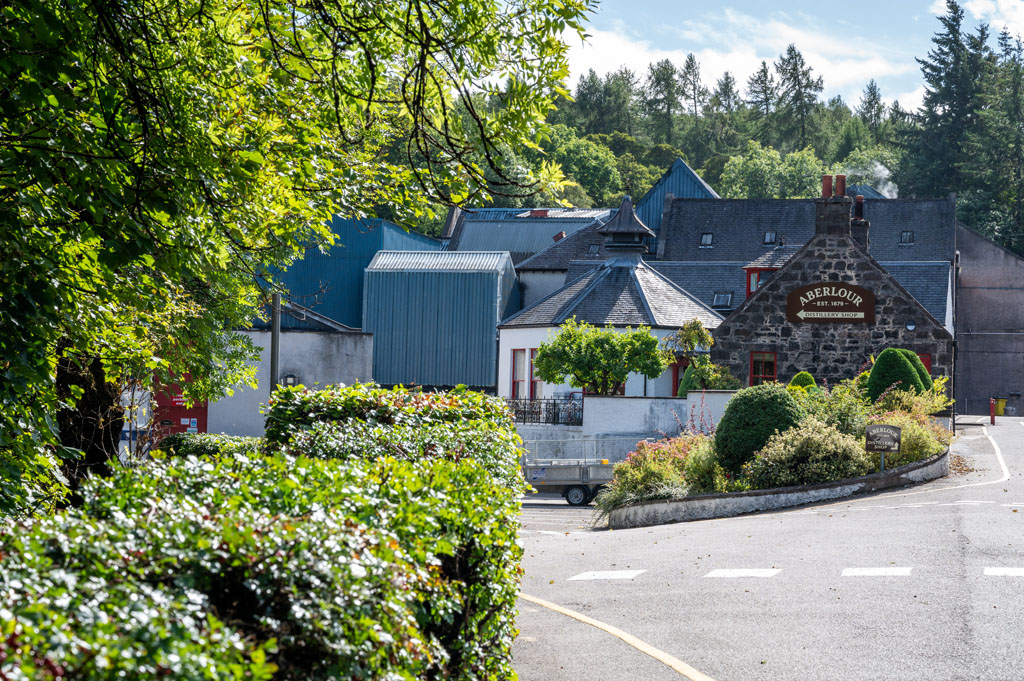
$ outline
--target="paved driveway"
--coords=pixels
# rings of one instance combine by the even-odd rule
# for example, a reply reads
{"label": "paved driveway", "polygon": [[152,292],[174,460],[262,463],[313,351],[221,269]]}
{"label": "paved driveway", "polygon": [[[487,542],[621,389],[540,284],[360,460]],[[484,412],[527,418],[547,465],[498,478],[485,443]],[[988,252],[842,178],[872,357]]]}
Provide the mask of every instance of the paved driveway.
{"label": "paved driveway", "polygon": [[540,500],[524,509],[524,593],[562,607],[619,633],[613,634],[533,602],[520,601],[520,636],[514,648],[515,665],[523,681],[686,678],[664,660],[678,660],[717,681],[757,679],[828,680],[889,679],[1018,681],[1024,678],[1024,420],[1003,418],[995,427],[967,426],[953,447],[970,471],[921,486],[781,512],[622,531],[586,529],[587,509],[571,509],[562,502]]}

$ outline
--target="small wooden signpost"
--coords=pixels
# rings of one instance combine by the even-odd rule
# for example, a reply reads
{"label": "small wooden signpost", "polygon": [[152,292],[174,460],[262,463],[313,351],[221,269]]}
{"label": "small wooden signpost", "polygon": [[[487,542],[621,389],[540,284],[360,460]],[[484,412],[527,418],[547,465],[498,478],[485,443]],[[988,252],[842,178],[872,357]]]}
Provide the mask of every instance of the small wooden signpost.
{"label": "small wooden signpost", "polygon": [[880,453],[880,472],[885,470],[885,452],[899,453],[901,446],[901,428],[896,426],[881,424],[868,425],[866,429],[866,451],[870,453]]}

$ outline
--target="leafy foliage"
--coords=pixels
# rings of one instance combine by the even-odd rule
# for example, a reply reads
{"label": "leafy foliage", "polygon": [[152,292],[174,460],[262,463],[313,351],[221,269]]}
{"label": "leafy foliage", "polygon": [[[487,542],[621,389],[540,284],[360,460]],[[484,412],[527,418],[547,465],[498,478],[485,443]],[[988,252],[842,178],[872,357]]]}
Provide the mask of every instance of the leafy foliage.
{"label": "leafy foliage", "polygon": [[912,390],[916,393],[921,393],[925,390],[918,373],[914,366],[907,358],[900,349],[888,348],[882,351],[872,366],[866,385],[866,395],[872,402],[877,401],[886,390]]}
{"label": "leafy foliage", "polygon": [[[263,453],[254,439],[185,435],[164,439],[177,456],[85,482],[82,507],[39,520],[19,522],[0,537],[0,613],[0,673],[9,678],[153,678],[190,679],[433,678],[472,679],[509,678],[521,551],[516,538],[522,479],[501,478],[510,467],[517,472],[518,439],[498,401],[476,395],[417,395],[362,386],[320,401],[297,389],[277,414],[277,433],[289,435],[281,445],[298,451],[311,429],[330,427],[333,437],[355,428],[354,440],[370,441],[360,429],[368,424],[351,414],[377,414],[394,424],[374,423],[375,432],[407,427],[423,413],[420,427],[435,434],[433,444],[448,448],[460,428],[479,428],[487,420],[509,466],[495,466],[498,444],[478,456],[469,435],[465,447],[444,453],[406,450],[403,462],[376,448],[357,451],[337,446],[346,456],[329,459]],[[313,404],[351,415],[339,422],[301,409]],[[288,411],[307,424],[288,430],[280,422]]]}
{"label": "leafy foliage", "polygon": [[534,362],[535,374],[546,382],[559,384],[567,381],[573,387],[583,388],[593,394],[614,395],[633,371],[650,378],[656,378],[670,365],[671,353],[660,348],[658,340],[647,327],[628,328],[621,332],[611,327],[599,329],[585,322],[579,323],[572,317],[564,322],[556,336],[539,346]]}
{"label": "leafy foliage", "polygon": [[860,476],[870,472],[871,462],[861,443],[853,437],[845,434],[811,416],[807,418],[797,426],[773,435],[753,459],[744,465],[743,472],[751,486],[758,489],[813,484]]}
{"label": "leafy foliage", "polygon": [[158,448],[169,455],[181,457],[196,457],[213,458],[224,455],[232,455],[236,454],[253,455],[260,453],[263,445],[263,439],[255,437],[230,436],[221,434],[197,433],[177,433],[165,437],[158,443]]}
{"label": "leafy foliage", "polygon": [[715,437],[715,449],[720,463],[727,472],[740,473],[743,465],[761,449],[775,432],[784,432],[800,423],[805,414],[799,403],[791,396],[784,386],[776,383],[767,383],[739,390],[728,403],[717,429]]}
{"label": "leafy foliage", "polygon": [[[885,463],[887,469],[915,462],[940,453],[948,447],[951,441],[951,434],[947,429],[922,414],[899,411],[892,411],[875,414],[869,417],[869,424],[883,424],[901,427],[901,445],[899,453],[886,452]],[[874,467],[879,467],[878,455],[872,454],[876,457]]]}
{"label": "leafy foliage", "polygon": [[806,371],[801,371],[794,376],[789,383],[789,386],[797,386],[805,388],[812,387],[816,387],[816,382],[812,374]]}
{"label": "leafy foliage", "polygon": [[251,381],[257,349],[234,329],[245,328],[266,298],[263,284],[311,243],[331,239],[324,217],[336,213],[362,218],[386,204],[403,222],[430,215],[434,206],[485,198],[493,193],[525,194],[557,182],[558,174],[550,162],[512,174],[501,160],[502,149],[533,146],[567,74],[565,32],[582,34],[587,2],[461,0],[445,3],[286,2],[203,0],[68,3],[28,0],[0,8],[0,168],[0,224],[4,224],[0,273],[0,458],[5,462],[0,511],[26,514],[61,497],[58,457],[95,447],[73,427],[58,432],[57,413],[74,413],[83,394],[57,387],[85,366],[109,402],[69,420],[98,419],[107,433],[120,430],[119,388],[130,379],[167,384],[187,374],[186,399],[217,398],[239,382]]}

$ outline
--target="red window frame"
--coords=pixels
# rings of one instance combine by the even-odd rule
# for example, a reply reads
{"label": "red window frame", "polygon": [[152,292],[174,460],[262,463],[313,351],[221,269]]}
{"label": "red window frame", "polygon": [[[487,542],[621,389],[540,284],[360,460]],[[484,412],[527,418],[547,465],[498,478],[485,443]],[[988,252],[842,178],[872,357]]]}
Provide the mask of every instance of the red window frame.
{"label": "red window frame", "polygon": [[[541,380],[535,376],[533,364],[538,348],[513,348],[511,352],[511,386],[510,395],[512,399],[535,399],[540,390]],[[516,359],[518,351],[523,353],[523,359],[529,358],[528,367],[523,379],[517,379],[519,366],[517,364]]]}
{"label": "red window frame", "polygon": [[[777,352],[755,351],[750,352],[750,364],[749,385],[752,386],[777,380]],[[771,361],[771,373],[768,374],[765,360],[770,357]],[[757,368],[761,368],[759,372],[754,371]],[[759,361],[760,367],[756,366]]]}
{"label": "red window frame", "polygon": [[[764,281],[763,273],[768,272],[775,272],[778,268],[750,268],[745,270],[746,297],[750,297],[756,290],[760,288]],[[756,280],[756,285],[752,285],[752,281]]]}

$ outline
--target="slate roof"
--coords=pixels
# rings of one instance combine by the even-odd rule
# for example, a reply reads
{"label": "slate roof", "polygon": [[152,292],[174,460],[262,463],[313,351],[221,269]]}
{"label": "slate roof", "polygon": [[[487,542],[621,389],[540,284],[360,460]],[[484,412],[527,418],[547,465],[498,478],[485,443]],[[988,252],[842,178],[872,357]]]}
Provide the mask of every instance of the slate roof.
{"label": "slate roof", "polygon": [[600,224],[594,223],[555,243],[531,257],[517,264],[517,271],[542,270],[566,271],[570,262],[577,260],[592,260],[596,262],[605,260],[611,254],[605,250],[606,237],[599,232]]}
{"label": "slate roof", "polygon": [[[773,231],[787,245],[803,245],[813,236],[815,225],[814,200],[776,200],[772,199],[714,200],[691,199],[673,201],[660,232],[658,259],[682,261],[754,261],[774,246],[763,244],[765,231]],[[954,207],[949,199],[866,199],[864,213],[870,224],[870,254],[878,261],[952,261],[954,254]],[[902,231],[914,231],[914,244],[909,246],[901,245]],[[712,247],[701,247],[701,235],[708,232],[713,234]]]}
{"label": "slate roof", "polygon": [[627,195],[614,215],[605,224],[598,228],[599,233],[607,236],[614,235],[637,235],[643,237],[651,237],[655,236],[654,232],[647,227],[637,216],[629,196]]}
{"label": "slate roof", "polygon": [[768,251],[744,266],[746,268],[780,268],[802,247],[796,245],[784,246],[777,246]]}
{"label": "slate roof", "polygon": [[723,320],[721,316],[652,268],[634,258],[611,258],[596,265],[552,294],[506,319],[500,327],[554,327],[574,316],[579,320],[598,326],[635,326],[644,325],[657,328],[677,328],[697,317],[707,329],[714,328]]}
{"label": "slate roof", "polygon": [[548,211],[546,217],[533,217],[530,210],[516,209],[468,209],[460,212],[447,245],[447,251],[508,251],[516,264],[551,245],[555,236],[563,231],[570,235],[610,215],[611,209],[566,209],[562,208],[542,209]]}
{"label": "slate roof", "polygon": [[945,324],[947,309],[947,301],[951,265],[947,262],[883,262],[878,263],[885,269],[941,324]]}

